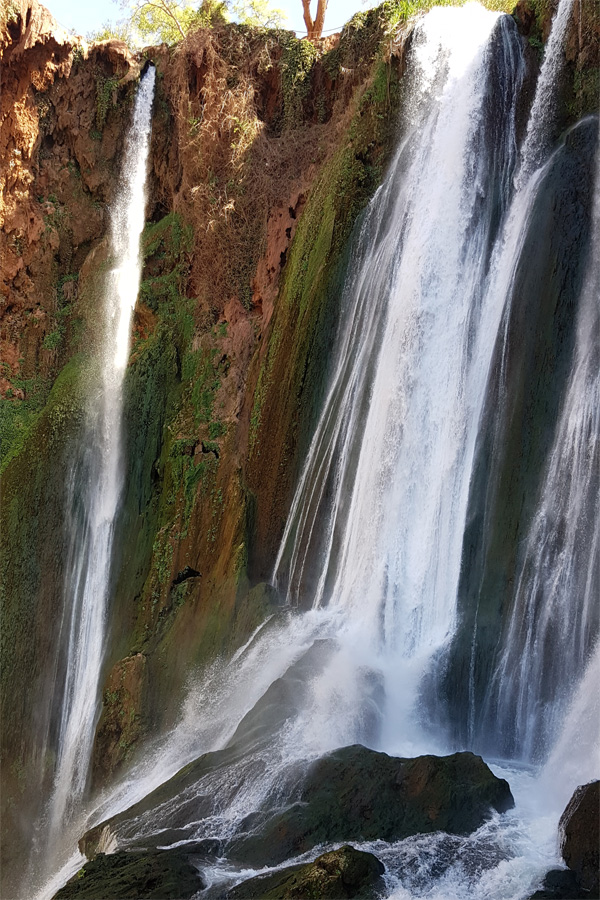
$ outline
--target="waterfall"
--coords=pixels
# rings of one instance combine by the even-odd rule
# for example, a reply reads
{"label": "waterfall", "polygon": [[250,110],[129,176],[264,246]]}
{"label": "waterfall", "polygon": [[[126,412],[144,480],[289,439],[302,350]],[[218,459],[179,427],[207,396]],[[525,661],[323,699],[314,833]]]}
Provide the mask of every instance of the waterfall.
{"label": "waterfall", "polygon": [[[449,670],[463,671],[455,653],[446,660],[446,694],[454,694],[449,714],[456,739],[489,754],[538,762],[549,752],[598,632],[598,537],[594,525],[598,512],[598,351],[594,336],[598,331],[596,247],[590,248],[587,280],[579,290],[576,272],[581,266],[577,253],[565,251],[572,274],[556,289],[558,304],[551,316],[578,319],[568,384],[563,388],[558,374],[552,389],[564,392],[555,425],[551,419],[545,423],[546,430],[554,429],[553,443],[543,460],[543,476],[533,514],[515,551],[518,557],[513,588],[511,572],[503,572],[498,563],[498,540],[494,545],[494,520],[506,513],[497,497],[510,491],[510,473],[503,475],[498,464],[511,437],[510,424],[515,415],[515,379],[517,334],[527,315],[518,311],[537,288],[522,275],[534,262],[528,255],[537,240],[547,270],[551,258],[558,273],[566,264],[557,262],[556,248],[539,224],[545,213],[539,202],[552,191],[565,155],[564,145],[550,156],[550,139],[554,125],[556,89],[563,62],[564,42],[571,0],[561,0],[555,17],[530,116],[513,199],[503,235],[499,242],[489,290],[505,298],[498,340],[495,381],[488,386],[487,422],[481,422],[482,445],[479,451],[488,484],[479,475],[472,487],[471,534],[466,535],[463,551],[463,627],[454,644],[465,643],[472,627],[469,656],[468,702],[457,701],[459,673],[448,678]],[[489,600],[490,582],[494,579],[504,586],[493,611]],[[562,327],[560,353],[568,357],[568,328]],[[582,202],[570,187],[565,193],[567,207]],[[579,257],[585,256],[586,226],[581,226]],[[529,515],[523,500],[519,517],[526,523]],[[554,349],[556,372],[560,369],[559,349]],[[463,724],[461,706],[468,707],[468,721]],[[597,203],[592,233],[598,234]],[[567,311],[568,295],[574,311]],[[587,177],[584,166],[577,177]],[[530,355],[541,352],[532,345]]]}
{"label": "waterfall", "polygon": [[[536,495],[536,509],[523,544],[514,595],[505,600],[506,630],[489,628],[500,651],[485,688],[495,695],[486,719],[475,696],[479,607],[471,610],[474,622],[459,609],[461,580],[471,560],[465,554],[467,532],[484,545],[491,514],[485,495],[481,520],[468,519],[482,435],[489,426],[493,450],[503,438],[498,422],[511,413],[508,395],[512,314],[519,304],[513,288],[524,265],[523,243],[536,227],[536,206],[559,156],[551,156],[554,92],[572,0],[561,0],[520,155],[516,122],[525,76],[523,45],[512,19],[474,6],[434,9],[417,24],[410,52],[410,103],[405,103],[398,150],[360,225],[341,302],[342,316],[328,392],[293,502],[272,577],[286,603],[283,610],[263,624],[230,660],[217,660],[190,690],[179,724],[89,810],[89,826],[123,812],[109,839],[121,848],[183,846],[207,838],[224,841],[249,830],[248,817],[290,804],[307,765],[327,751],[356,741],[399,756],[454,750],[439,710],[449,698],[440,690],[435,704],[423,702],[427,680],[450,660],[453,640],[465,641],[467,663],[458,674],[468,701],[461,704],[461,748],[475,746],[482,727],[491,729],[496,750],[512,716],[524,745],[539,725],[558,737],[558,719],[587,737],[568,784],[597,771],[588,733],[597,713],[589,694],[598,669],[598,649],[593,656],[598,538],[589,522],[597,513],[598,443],[597,246],[578,303],[572,363]],[[542,803],[545,787],[568,755],[565,730],[543,774],[523,767],[520,751],[500,768],[518,800],[515,812],[493,817],[472,836],[420,835],[398,843],[362,845],[385,861],[387,896],[399,898],[508,900],[531,894],[542,875],[556,863],[556,825],[566,797]],[[129,809],[203,753],[206,766],[177,793],[166,786],[155,806]],[[242,877],[234,862],[221,857],[203,867],[211,890]],[[547,645],[560,640],[560,659],[553,659]],[[556,686],[566,687],[563,705]]]}
{"label": "waterfall", "polygon": [[114,527],[123,483],[121,422],[122,414],[122,389],[128,355],[131,315],[137,298],[141,274],[140,238],[145,219],[145,189],[150,138],[155,69],[150,65],[140,82],[129,131],[126,137],[122,170],[115,199],[110,211],[110,269],[106,282],[100,350],[100,379],[90,398],[83,448],[70,473],[68,482],[70,539],[64,591],[64,612],[62,630],[66,637],[66,669],[63,682],[59,686],[61,703],[56,770],[50,809],[51,832],[59,831],[68,815],[81,801],[86,785],[95,729],[99,713],[99,688],[107,624]]}
{"label": "waterfall", "polygon": [[[506,17],[499,20],[474,6],[463,13],[433,10],[419,28],[415,58],[423,96],[432,85],[435,94],[403,142],[378,197],[369,210],[356,253],[357,260],[343,299],[346,326],[340,338],[337,368],[297,491],[275,569],[274,581],[288,587],[288,600],[294,605],[312,589],[314,607],[330,602],[362,617],[373,639],[404,646],[396,651],[412,657],[443,642],[452,628],[462,529],[475,432],[500,306],[486,304],[483,289],[498,221],[506,207],[516,153],[515,106],[524,72],[517,32]],[[486,102],[499,83],[501,101],[491,116]]]}
{"label": "waterfall", "polygon": [[600,331],[600,172],[596,173],[593,231],[586,276],[579,305],[574,358],[551,451],[549,455],[537,509],[527,539],[511,611],[502,640],[503,652],[493,679],[490,702],[494,708],[500,734],[513,735],[514,745],[528,760],[536,757],[558,735],[572,691],[584,671],[598,633],[599,622],[598,599],[600,592],[600,538],[597,526],[600,510],[600,349],[597,342]]}

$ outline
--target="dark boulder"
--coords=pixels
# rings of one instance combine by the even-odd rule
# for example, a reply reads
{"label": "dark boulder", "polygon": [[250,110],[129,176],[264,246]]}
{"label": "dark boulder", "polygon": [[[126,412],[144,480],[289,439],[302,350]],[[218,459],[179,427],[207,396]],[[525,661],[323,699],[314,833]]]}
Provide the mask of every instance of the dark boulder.
{"label": "dark boulder", "polygon": [[342,900],[346,898],[358,898],[366,900],[377,897],[385,887],[381,877],[385,868],[376,857],[347,845],[336,850],[323,854],[313,862],[289,867],[244,881],[229,891],[226,896],[227,900],[297,900],[316,898],[323,900]]}
{"label": "dark boulder", "polygon": [[455,834],[467,834],[477,829],[493,811],[503,812],[513,807],[514,802],[507,782],[495,776],[481,758],[466,752],[445,757],[425,756],[414,759],[396,758],[356,745],[338,750],[318,760],[307,772],[297,803],[275,813],[257,812],[247,817],[240,830],[247,832],[234,839],[227,850],[229,856],[243,863],[262,865],[275,865],[309,850],[319,844],[349,840],[364,841],[375,840],[396,841],[415,834],[444,831]]}
{"label": "dark boulder", "polygon": [[590,892],[586,896],[598,898],[600,890],[600,781],[593,781],[576,789],[560,820],[559,827],[562,855],[568,867],[574,872],[579,886],[582,891]]}
{"label": "dark boulder", "polygon": [[547,873],[541,888],[536,891],[528,900],[581,900],[581,891],[574,873],[568,870],[560,870],[556,869]]}
{"label": "dark boulder", "polygon": [[187,900],[204,888],[205,884],[197,869],[190,860],[190,851],[183,847],[164,851],[120,851],[110,855],[100,854],[90,861],[54,896],[53,900],[139,900]]}

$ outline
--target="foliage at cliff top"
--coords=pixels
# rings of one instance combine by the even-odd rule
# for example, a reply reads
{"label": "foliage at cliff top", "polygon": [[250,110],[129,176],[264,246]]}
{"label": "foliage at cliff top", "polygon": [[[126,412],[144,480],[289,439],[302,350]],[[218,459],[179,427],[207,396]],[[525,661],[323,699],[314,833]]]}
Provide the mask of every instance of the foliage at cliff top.
{"label": "foliage at cliff top", "polygon": [[205,0],[199,5],[192,0],[122,0],[121,4],[126,18],[116,23],[106,22],[100,30],[87,34],[90,41],[99,41],[111,38],[118,38],[129,43],[178,43],[188,32],[198,28],[215,27],[226,23],[232,16],[242,24],[254,27],[269,28],[281,27],[285,19],[285,13],[271,5],[270,0]]}
{"label": "foliage at cliff top", "polygon": [[[116,23],[106,22],[100,30],[88,34],[89,41],[100,41],[113,37],[132,43],[177,43],[189,32],[199,28],[210,28],[225,24],[232,17],[241,24],[262,28],[282,28],[285,22],[285,12],[271,5],[271,0],[205,0],[198,6],[191,0],[122,0],[122,5],[127,17]],[[411,18],[436,6],[462,6],[469,0],[384,0],[379,9],[381,16],[393,26],[407,21]],[[515,6],[515,0],[479,0],[485,7],[494,11],[511,13]],[[308,38],[316,39],[320,36],[317,25],[311,21]],[[366,12],[356,14],[355,19],[365,16]]]}

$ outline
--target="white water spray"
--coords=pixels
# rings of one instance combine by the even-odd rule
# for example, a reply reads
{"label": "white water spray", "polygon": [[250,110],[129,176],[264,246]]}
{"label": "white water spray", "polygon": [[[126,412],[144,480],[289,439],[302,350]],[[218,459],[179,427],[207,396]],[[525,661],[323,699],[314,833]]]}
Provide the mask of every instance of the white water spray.
{"label": "white water spray", "polygon": [[144,226],[146,197],[145,193],[155,75],[155,68],[150,66],[141,81],[136,98],[132,123],[126,139],[121,179],[111,212],[110,233],[110,258],[114,265],[107,278],[103,330],[100,345],[101,384],[90,399],[86,437],[81,458],[73,468],[70,485],[72,534],[66,575],[63,627],[68,635],[55,779],[50,808],[50,831],[58,832],[84,794],[99,707],[98,695],[106,631],[114,528],[123,482],[121,426],[122,412],[122,387],[128,356],[131,315],[137,298],[141,274],[140,237]]}

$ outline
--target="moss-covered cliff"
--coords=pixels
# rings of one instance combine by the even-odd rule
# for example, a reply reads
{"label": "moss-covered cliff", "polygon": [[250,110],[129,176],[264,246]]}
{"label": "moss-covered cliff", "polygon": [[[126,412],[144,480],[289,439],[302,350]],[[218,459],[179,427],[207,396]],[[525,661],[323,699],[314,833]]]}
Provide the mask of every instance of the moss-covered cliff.
{"label": "moss-covered cliff", "polygon": [[[102,784],[129,759],[141,737],[174,721],[189,672],[238,644],[262,619],[275,603],[272,590],[256,582],[268,568],[290,498],[298,456],[306,444],[323,385],[345,245],[355,218],[377,184],[393,136],[402,40],[389,47],[388,14],[363,14],[339,37],[314,46],[283,32],[266,33],[235,26],[194,33],[178,47],[146,50],[158,68],[148,221],[143,240],[145,263],[125,390],[126,488],[115,547],[113,604],[92,782]],[[4,869],[10,872],[12,848],[30,840],[30,827],[52,772],[55,742],[52,683],[64,664],[61,654],[62,591],[67,532],[65,482],[73,465],[86,409],[87,373],[93,368],[95,323],[106,271],[104,233],[133,92],[141,64],[115,41],[89,47],[63,34],[35,3],[25,4],[4,23],[2,53],[9,75],[3,95],[2,150],[12,177],[3,184],[3,380],[2,384],[3,480],[3,697],[4,837],[10,839]],[[289,395],[277,384],[291,352]],[[281,473],[281,460],[288,456],[291,472]],[[278,302],[281,276],[285,282],[283,301]],[[313,285],[302,283],[308,266]]]}

